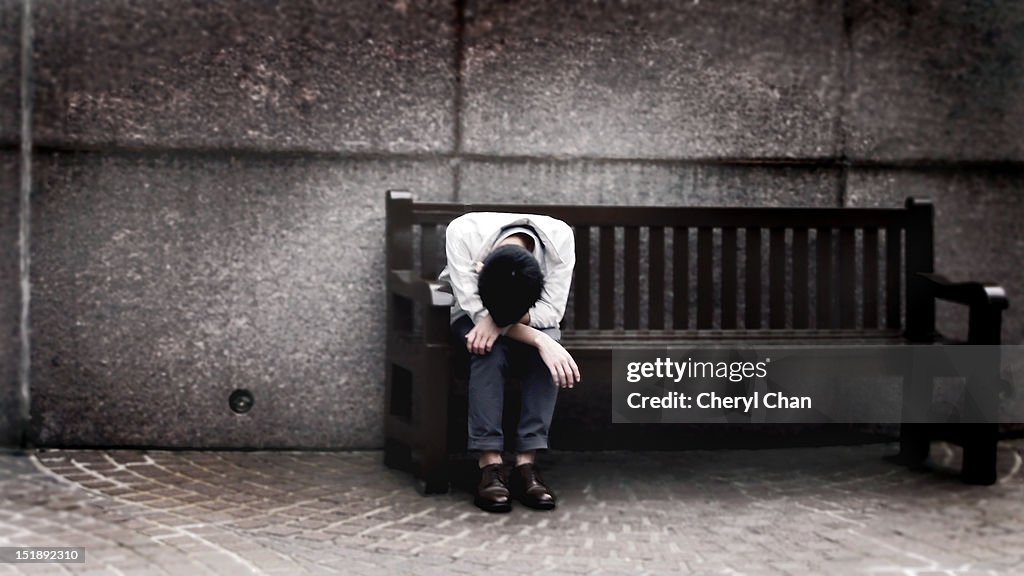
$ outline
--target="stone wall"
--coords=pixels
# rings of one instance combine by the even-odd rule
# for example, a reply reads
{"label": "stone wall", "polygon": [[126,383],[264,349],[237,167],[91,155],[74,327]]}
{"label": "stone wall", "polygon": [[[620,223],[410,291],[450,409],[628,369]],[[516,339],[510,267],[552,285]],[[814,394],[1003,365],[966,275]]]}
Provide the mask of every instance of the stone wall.
{"label": "stone wall", "polygon": [[[341,2],[228,0],[186,4],[170,0],[0,0],[0,60],[16,59],[21,1],[32,1],[33,155],[32,204],[32,441],[41,445],[132,445],[198,447],[378,447],[383,441],[383,194],[389,188],[412,189],[421,199],[687,205],[895,206],[907,195],[932,196],[937,206],[938,269],[957,279],[982,278],[1003,283],[1016,303],[1022,290],[1024,147],[1024,6],[1014,2],[890,2],[803,0],[760,2],[610,1],[606,2],[440,1]],[[7,270],[17,270],[17,115],[0,105],[0,182],[3,190],[0,322],[4,335],[17,334],[17,295]],[[17,345],[0,348],[0,392],[14,389]],[[240,417],[227,409],[227,396],[239,386],[254,392],[254,410]],[[1007,314],[1004,341],[1024,342],[1024,317],[1015,305]],[[0,66],[0,100],[17,103],[18,78]],[[942,307],[942,326],[956,331],[964,315]]]}
{"label": "stone wall", "polygon": [[20,95],[21,25],[22,19],[20,2],[0,0],[0,446],[15,445],[21,442],[22,423],[20,419],[21,406],[19,369],[21,364],[20,330],[21,320],[20,253],[18,243],[19,234],[20,182]]}

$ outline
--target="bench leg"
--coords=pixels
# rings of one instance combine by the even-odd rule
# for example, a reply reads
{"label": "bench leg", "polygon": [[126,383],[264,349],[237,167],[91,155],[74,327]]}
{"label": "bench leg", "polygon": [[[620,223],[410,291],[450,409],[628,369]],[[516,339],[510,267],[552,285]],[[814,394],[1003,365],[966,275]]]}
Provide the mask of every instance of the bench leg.
{"label": "bench leg", "polygon": [[447,467],[447,463],[428,463],[424,462],[421,466],[416,479],[416,486],[417,490],[421,495],[442,494],[448,493],[449,489],[449,477]]}
{"label": "bench leg", "polygon": [[410,470],[411,466],[411,451],[409,447],[402,443],[392,438],[386,438],[384,450],[384,464],[389,468],[406,471]]}
{"label": "bench leg", "polygon": [[962,435],[963,457],[961,472],[961,478],[966,484],[989,485],[996,483],[997,452],[999,432],[998,426],[1000,378],[999,371],[1001,360],[997,346],[985,346],[980,349],[988,355],[985,362],[981,363],[976,373],[969,376],[966,384],[965,405],[963,411],[966,421],[971,423],[963,425]]}
{"label": "bench leg", "polygon": [[424,379],[417,389],[420,393],[414,403],[416,413],[414,417],[417,423],[416,477],[418,489],[422,495],[445,493],[449,491],[448,439],[448,406],[451,375],[446,351],[426,360],[424,374],[416,377]]}
{"label": "bench leg", "polygon": [[412,448],[396,440],[390,438],[385,440],[384,455],[384,465],[393,469],[413,472],[417,491],[423,495],[447,493],[449,489],[449,480],[446,459],[439,457],[435,453],[431,456],[415,456]]}
{"label": "bench leg", "polygon": [[900,425],[900,452],[898,458],[900,463],[912,468],[918,468],[922,467],[930,452],[930,439],[927,426],[923,424],[911,424],[905,423]]}
{"label": "bench leg", "polygon": [[963,441],[963,459],[961,471],[961,478],[964,483],[979,485],[990,485],[996,483],[997,476],[998,424],[985,423],[983,424],[967,424]]}
{"label": "bench leg", "polygon": [[902,397],[902,422],[900,428],[900,452],[895,461],[912,469],[921,469],[929,456],[933,430],[927,423],[927,407],[931,405],[933,394],[933,377],[929,365],[920,358],[915,357],[907,366],[904,375]]}

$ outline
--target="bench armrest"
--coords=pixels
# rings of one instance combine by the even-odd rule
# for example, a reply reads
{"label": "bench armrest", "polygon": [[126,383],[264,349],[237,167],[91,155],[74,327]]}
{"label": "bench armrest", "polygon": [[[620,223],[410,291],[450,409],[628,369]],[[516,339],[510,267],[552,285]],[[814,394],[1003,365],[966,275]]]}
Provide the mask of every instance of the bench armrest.
{"label": "bench armrest", "polygon": [[389,291],[424,305],[439,307],[451,307],[455,301],[449,283],[434,280],[430,281],[417,277],[409,270],[391,270],[389,278]]}
{"label": "bench armrest", "polygon": [[941,274],[927,273],[919,273],[918,275],[927,280],[933,293],[936,298],[972,307],[977,306],[986,307],[996,310],[1004,310],[1008,308],[1009,304],[1005,291],[1002,287],[991,283],[969,282],[952,282]]}
{"label": "bench armrest", "polygon": [[930,273],[918,273],[927,284],[932,297],[968,306],[969,310],[969,320],[967,344],[999,345],[1001,341],[1001,333],[1002,313],[1009,305],[1004,289],[994,284],[971,282],[952,282],[942,275]]}

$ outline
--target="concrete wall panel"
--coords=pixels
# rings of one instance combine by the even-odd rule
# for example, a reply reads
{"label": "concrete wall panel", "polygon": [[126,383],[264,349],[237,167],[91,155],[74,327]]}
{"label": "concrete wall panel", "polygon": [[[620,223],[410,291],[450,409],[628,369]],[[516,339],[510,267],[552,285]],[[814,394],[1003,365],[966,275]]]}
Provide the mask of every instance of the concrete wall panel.
{"label": "concrete wall panel", "polygon": [[20,57],[22,0],[0,0],[0,145],[13,144],[19,140],[20,126]]}
{"label": "concrete wall panel", "polygon": [[[384,195],[387,188],[409,187],[425,198],[448,199],[452,183],[448,167],[442,163],[352,162],[306,160],[80,154],[38,157],[34,203],[33,327],[33,440],[42,445],[147,445],[189,447],[376,447],[382,443],[384,316]],[[236,387],[253,391],[256,405],[241,416],[229,411],[228,396]]]}
{"label": "concrete wall panel", "polygon": [[[493,202],[673,205],[797,206],[900,205],[907,194],[931,195],[937,203],[938,268],[956,278],[990,279],[1005,284],[1013,301],[1024,280],[1016,264],[1024,244],[1020,224],[1024,107],[1024,10],[1015,2],[906,2],[787,0],[768,2],[548,2],[469,0],[460,19],[457,4],[444,0],[365,2],[222,0],[185,4],[168,0],[38,0],[33,3],[35,181],[33,185],[33,440],[46,445],[149,445],[191,447],[378,447],[383,437],[383,193],[392,186],[411,189],[421,198]],[[11,278],[0,297],[0,326],[6,339],[16,337],[18,64],[21,0],[0,0],[0,278]],[[0,395],[15,388],[17,341],[0,349]],[[256,407],[243,417],[228,411],[227,396],[236,387],[254,391]],[[1006,317],[1005,341],[1024,342],[1024,322],[1013,306]],[[952,333],[964,327],[964,312],[941,306],[940,325]],[[586,422],[586,415],[569,411],[560,417]]]}
{"label": "concrete wall panel", "polygon": [[408,2],[343,2],[228,0],[184,4],[173,0],[46,0],[36,5],[36,138],[39,143],[58,145],[288,149],[373,152],[411,152],[451,149],[454,47],[453,6],[444,0]]}
{"label": "concrete wall panel", "polygon": [[0,446],[20,443],[19,397],[20,342],[19,338],[21,295],[18,245],[19,227],[20,165],[17,149],[20,142],[20,105],[22,0],[0,0]]}
{"label": "concrete wall panel", "polygon": [[518,155],[569,155],[654,158],[677,157],[830,157],[836,153],[835,128],[840,86],[838,58],[842,34],[840,3],[791,0],[763,3],[715,2],[508,2],[476,0],[468,4],[465,64],[465,148],[471,152]]}
{"label": "concrete wall panel", "polygon": [[705,165],[631,162],[551,162],[497,162],[475,161],[462,164],[459,199],[472,202],[578,203],[633,205],[836,206],[838,202],[839,170],[830,168],[808,168],[764,165],[760,166]]}
{"label": "concrete wall panel", "polygon": [[21,296],[18,241],[19,229],[19,160],[17,152],[0,150],[0,446],[17,444],[20,440],[19,403],[19,372],[21,348],[19,339]]}
{"label": "concrete wall panel", "polygon": [[931,0],[924,2],[891,2],[871,0],[850,1],[851,70],[847,120],[847,155],[859,159],[884,160],[1024,160],[1024,97],[1024,4],[1012,1],[977,1]]}

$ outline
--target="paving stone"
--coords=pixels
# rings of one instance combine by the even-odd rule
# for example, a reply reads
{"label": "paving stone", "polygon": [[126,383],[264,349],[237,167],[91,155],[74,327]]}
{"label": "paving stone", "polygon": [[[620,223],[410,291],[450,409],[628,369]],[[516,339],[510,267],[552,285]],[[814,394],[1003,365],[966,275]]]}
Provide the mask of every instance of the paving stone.
{"label": "paving stone", "polygon": [[[470,495],[460,492],[424,498],[417,494],[404,477],[381,467],[379,452],[316,453],[218,452],[217,459],[235,472],[203,478],[214,490],[204,498],[236,492],[243,476],[252,485],[276,486],[281,494],[270,508],[239,501],[243,516],[229,517],[209,508],[183,503],[174,514],[163,513],[145,498],[158,495],[169,502],[196,494],[159,481],[132,485],[125,496],[100,495],[52,468],[59,481],[40,482],[48,462],[84,461],[108,456],[120,462],[118,451],[67,450],[18,456],[0,452],[0,542],[21,545],[47,543],[88,546],[89,567],[108,572],[151,573],[157,563],[169,574],[225,573],[252,564],[256,573],[421,574],[473,574],[492,569],[495,561],[516,562],[517,572],[545,574],[626,574],[731,573],[754,574],[962,572],[965,565],[989,574],[1013,574],[1019,565],[1019,520],[1024,511],[1024,476],[1020,469],[1024,440],[1005,442],[1000,449],[1001,481],[993,487],[964,487],[946,467],[958,462],[943,456],[958,452],[941,443],[933,445],[931,474],[915,474],[882,462],[882,456],[894,452],[895,445],[752,451],[655,453],[545,453],[547,476],[563,498],[556,512],[540,513],[517,506],[509,515],[490,515],[473,508]],[[138,470],[173,468],[201,473],[208,453],[152,451],[138,465]],[[299,493],[306,484],[291,473],[297,466],[336,488],[333,499],[309,500]],[[288,524],[280,511],[302,509],[307,518]],[[78,502],[80,511],[71,517],[61,512],[62,503]],[[13,564],[12,574],[42,573],[38,568]],[[252,476],[253,461],[260,462],[258,479]],[[312,518],[333,518],[332,525]]]}

